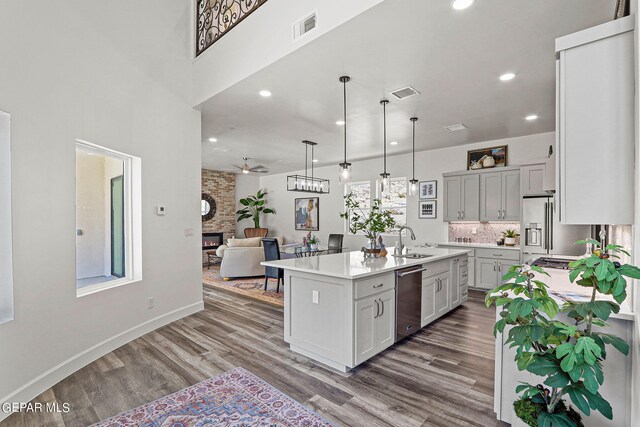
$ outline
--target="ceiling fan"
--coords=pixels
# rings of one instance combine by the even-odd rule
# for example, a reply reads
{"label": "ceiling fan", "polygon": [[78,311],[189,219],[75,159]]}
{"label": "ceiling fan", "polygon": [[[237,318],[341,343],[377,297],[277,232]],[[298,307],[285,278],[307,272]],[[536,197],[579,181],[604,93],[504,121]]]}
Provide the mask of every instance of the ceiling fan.
{"label": "ceiling fan", "polygon": [[242,166],[234,165],[233,166],[238,169],[244,174],[247,174],[251,172],[256,173],[269,173],[268,169],[264,166],[260,165],[258,165],[254,167],[250,167],[247,162],[250,159],[247,157],[243,157],[244,164]]}

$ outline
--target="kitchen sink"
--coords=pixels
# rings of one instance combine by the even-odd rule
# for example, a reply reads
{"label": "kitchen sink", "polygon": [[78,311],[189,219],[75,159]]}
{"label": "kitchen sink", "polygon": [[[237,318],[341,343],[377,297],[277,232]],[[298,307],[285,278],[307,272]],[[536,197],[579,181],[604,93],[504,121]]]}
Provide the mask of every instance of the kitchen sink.
{"label": "kitchen sink", "polygon": [[416,253],[408,253],[410,254],[396,255],[392,255],[395,257],[403,258],[418,259],[427,258],[433,256],[433,255],[422,254]]}

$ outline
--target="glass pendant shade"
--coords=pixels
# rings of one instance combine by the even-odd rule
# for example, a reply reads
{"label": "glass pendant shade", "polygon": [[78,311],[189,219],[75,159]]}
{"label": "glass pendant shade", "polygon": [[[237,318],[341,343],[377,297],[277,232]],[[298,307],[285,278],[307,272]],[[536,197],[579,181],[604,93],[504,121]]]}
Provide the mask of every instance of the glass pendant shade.
{"label": "glass pendant shade", "polygon": [[388,173],[382,173],[381,175],[380,173],[380,178],[378,179],[380,191],[382,193],[384,193],[389,187],[390,178],[389,180],[390,174]]}
{"label": "glass pendant shade", "polygon": [[351,163],[340,163],[339,166],[339,182],[342,186],[342,184],[347,184],[351,182]]}
{"label": "glass pendant shade", "polygon": [[418,193],[419,181],[415,179],[410,179],[412,180],[409,180],[410,185],[409,186],[409,194],[410,196],[414,196],[418,195]]}

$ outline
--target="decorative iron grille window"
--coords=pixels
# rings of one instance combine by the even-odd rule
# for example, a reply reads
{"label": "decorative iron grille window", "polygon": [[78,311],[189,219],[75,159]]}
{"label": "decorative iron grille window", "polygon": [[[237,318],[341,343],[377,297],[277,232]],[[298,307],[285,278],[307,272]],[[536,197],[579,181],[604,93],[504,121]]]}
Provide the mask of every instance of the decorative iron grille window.
{"label": "decorative iron grille window", "polygon": [[196,6],[197,10],[196,35],[196,56],[198,56],[241,21],[266,2],[268,0],[197,0]]}

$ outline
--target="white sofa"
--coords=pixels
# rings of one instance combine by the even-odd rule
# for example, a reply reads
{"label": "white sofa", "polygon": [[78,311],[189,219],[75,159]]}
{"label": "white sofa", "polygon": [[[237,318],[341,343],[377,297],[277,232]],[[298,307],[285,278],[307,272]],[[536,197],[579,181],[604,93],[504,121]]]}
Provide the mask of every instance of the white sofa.
{"label": "white sofa", "polygon": [[[227,244],[220,246],[215,253],[222,259],[220,270],[220,276],[226,280],[233,278],[263,276],[265,275],[264,267],[259,264],[264,261],[264,251],[260,237],[255,238],[237,239],[228,239]],[[284,242],[284,237],[276,237],[281,247]]]}

